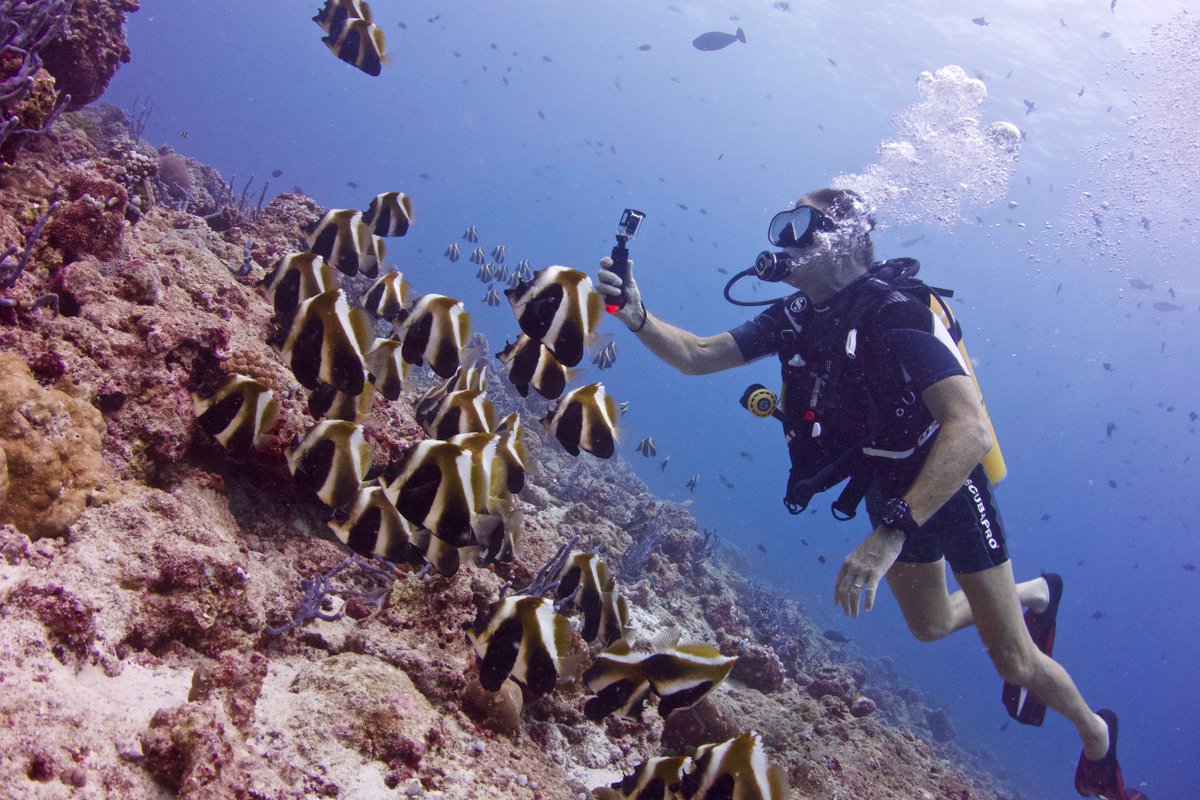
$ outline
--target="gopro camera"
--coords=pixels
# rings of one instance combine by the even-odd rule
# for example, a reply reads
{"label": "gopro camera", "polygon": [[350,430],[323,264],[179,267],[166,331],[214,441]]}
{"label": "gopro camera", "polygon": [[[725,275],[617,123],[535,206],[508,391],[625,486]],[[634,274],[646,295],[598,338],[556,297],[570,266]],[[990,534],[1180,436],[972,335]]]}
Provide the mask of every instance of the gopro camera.
{"label": "gopro camera", "polygon": [[[616,236],[617,243],[612,250],[611,257],[613,264],[610,270],[620,277],[623,283],[629,279],[629,253],[626,245],[629,240],[634,238],[641,223],[645,217],[644,213],[633,209],[625,208],[618,224]],[[616,297],[609,298],[606,303],[606,309],[609,313],[613,313],[626,305],[629,298],[623,284],[621,294]]]}

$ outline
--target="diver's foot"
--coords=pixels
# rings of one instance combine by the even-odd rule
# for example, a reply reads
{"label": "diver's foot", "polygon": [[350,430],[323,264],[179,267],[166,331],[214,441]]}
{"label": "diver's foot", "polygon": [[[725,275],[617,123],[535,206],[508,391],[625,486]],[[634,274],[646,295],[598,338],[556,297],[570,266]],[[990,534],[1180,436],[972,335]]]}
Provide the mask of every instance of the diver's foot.
{"label": "diver's foot", "polygon": [[1033,581],[1036,594],[1027,605],[1027,609],[1038,614],[1043,613],[1047,608],[1051,599],[1051,590],[1049,582],[1044,575]]}
{"label": "diver's foot", "polygon": [[1135,800],[1141,793],[1127,791],[1117,757],[1118,726],[1116,714],[1108,709],[1101,709],[1098,714],[1108,728],[1108,745],[1104,753],[1096,759],[1089,758],[1087,750],[1081,753],[1075,778],[1075,786],[1078,793],[1085,797],[1095,797],[1107,800]]}
{"label": "diver's foot", "polygon": [[1081,736],[1083,743],[1083,753],[1085,758],[1095,761],[1103,759],[1110,749],[1111,737],[1107,719],[1099,714],[1092,714],[1092,729]]}

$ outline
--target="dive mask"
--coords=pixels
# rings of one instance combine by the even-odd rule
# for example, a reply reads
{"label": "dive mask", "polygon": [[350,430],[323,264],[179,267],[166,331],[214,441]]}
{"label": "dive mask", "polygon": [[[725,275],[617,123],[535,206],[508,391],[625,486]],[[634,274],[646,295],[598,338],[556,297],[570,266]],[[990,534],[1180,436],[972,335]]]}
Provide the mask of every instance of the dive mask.
{"label": "dive mask", "polygon": [[798,205],[797,207],[779,213],[771,220],[768,231],[768,240],[777,247],[786,247],[805,248],[811,245],[816,231],[835,231],[838,225],[827,215],[815,207],[808,205]]}

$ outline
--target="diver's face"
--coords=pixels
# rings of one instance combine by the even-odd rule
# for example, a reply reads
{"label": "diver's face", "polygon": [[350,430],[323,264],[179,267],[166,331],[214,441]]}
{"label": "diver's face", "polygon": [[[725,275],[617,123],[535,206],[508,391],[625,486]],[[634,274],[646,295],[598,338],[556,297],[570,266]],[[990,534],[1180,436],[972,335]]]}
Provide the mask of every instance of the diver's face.
{"label": "diver's face", "polygon": [[849,252],[843,237],[836,232],[817,232],[808,247],[783,247],[793,264],[784,281],[794,286],[793,280],[807,283],[814,280],[819,280],[824,273],[832,271],[841,256]]}

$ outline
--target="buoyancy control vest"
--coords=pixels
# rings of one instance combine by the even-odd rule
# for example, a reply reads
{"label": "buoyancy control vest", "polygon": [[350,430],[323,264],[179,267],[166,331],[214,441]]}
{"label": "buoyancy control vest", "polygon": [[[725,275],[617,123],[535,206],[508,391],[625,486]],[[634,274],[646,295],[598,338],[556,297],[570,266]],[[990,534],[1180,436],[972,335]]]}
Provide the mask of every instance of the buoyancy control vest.
{"label": "buoyancy control vest", "polygon": [[[814,496],[850,479],[830,509],[837,519],[851,519],[871,483],[881,456],[897,462],[912,458],[923,459],[937,429],[936,420],[919,418],[915,413],[920,399],[912,386],[903,386],[891,396],[875,397],[868,390],[858,350],[865,323],[886,304],[910,298],[927,307],[950,336],[978,390],[979,386],[958,323],[942,297],[952,297],[952,291],[931,287],[916,277],[920,264],[913,258],[897,258],[873,265],[847,298],[825,310],[826,319],[819,319],[803,294],[792,296],[784,306],[784,314],[794,329],[783,333],[780,351],[782,388],[777,416],[783,423],[791,464],[784,503],[792,514],[801,514]],[[988,424],[993,446],[982,461],[990,483],[997,484],[1006,475],[1006,468],[989,415]],[[879,449],[879,436],[887,428],[888,450]]]}

